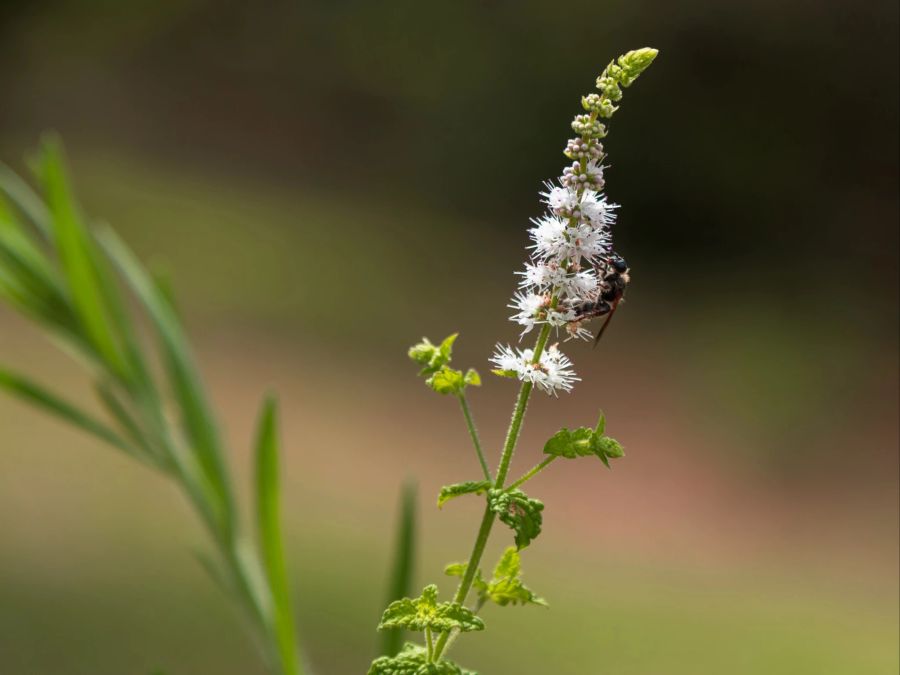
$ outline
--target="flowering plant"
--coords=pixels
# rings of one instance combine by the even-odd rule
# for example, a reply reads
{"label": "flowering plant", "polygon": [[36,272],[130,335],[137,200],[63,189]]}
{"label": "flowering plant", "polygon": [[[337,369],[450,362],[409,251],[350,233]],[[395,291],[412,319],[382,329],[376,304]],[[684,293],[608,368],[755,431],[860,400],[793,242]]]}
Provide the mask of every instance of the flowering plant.
{"label": "flowering plant", "polygon": [[[520,552],[541,533],[543,504],[518,488],[560,457],[571,459],[594,454],[608,467],[610,460],[624,455],[621,444],[605,434],[605,420],[602,413],[596,426],[560,430],[544,444],[545,460],[507,486],[511,464],[531,394],[535,388],[552,395],[571,391],[578,378],[569,359],[556,344],[548,345],[552,333],[563,332],[568,339],[591,337],[585,324],[593,318],[612,316],[629,281],[627,264],[612,250],[612,228],[618,207],[603,196],[605,155],[601,140],[608,133],[603,121],[614,115],[624,87],[629,87],[657,56],[657,50],[646,48],[628,52],[609,64],[596,81],[598,92],[582,97],[583,113],[576,116],[571,124],[576,136],[567,143],[564,153],[571,161],[556,183],[548,183],[541,194],[549,212],[530,227],[531,254],[510,307],[516,311],[510,319],[523,327],[522,336],[539,327],[535,346],[524,350],[500,344],[491,359],[494,374],[521,382],[496,474],[490,472],[467,399],[466,388],[482,384],[479,374],[473,369],[463,372],[450,367],[455,334],[436,345],[425,339],[410,349],[408,356],[420,366],[427,385],[438,393],[457,397],[481,467],[482,478],[442,487],[437,506],[462,495],[481,495],[485,500],[485,509],[468,562],[449,564],[444,573],[461,579],[451,601],[439,602],[437,586],[427,585],[420,597],[395,600],[385,611],[378,629],[387,630],[400,628],[424,633],[424,645],[408,643],[396,653],[383,655],[372,662],[368,675],[461,675],[468,673],[444,656],[461,633],[484,630],[485,624],[478,614],[485,604],[511,605],[546,604],[522,583]],[[514,545],[506,549],[489,578],[479,568],[488,540],[497,519],[513,531]],[[477,595],[473,607],[467,604],[471,591]]]}

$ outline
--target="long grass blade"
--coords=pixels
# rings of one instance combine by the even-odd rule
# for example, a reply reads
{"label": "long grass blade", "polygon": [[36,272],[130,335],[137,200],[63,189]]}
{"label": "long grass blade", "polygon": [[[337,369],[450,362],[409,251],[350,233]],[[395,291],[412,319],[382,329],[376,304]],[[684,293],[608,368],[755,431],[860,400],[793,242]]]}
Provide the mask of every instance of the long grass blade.
{"label": "long grass blade", "polygon": [[[412,596],[415,561],[416,535],[416,507],[417,487],[415,482],[411,480],[405,483],[401,491],[400,508],[396,529],[396,540],[386,605],[398,599]],[[401,649],[404,637],[402,629],[393,629],[382,632],[381,654],[395,656]]]}
{"label": "long grass blade", "polygon": [[273,602],[274,612],[273,622],[280,654],[284,675],[298,675],[300,671],[296,643],[292,606],[287,576],[280,522],[279,486],[279,466],[277,428],[277,404],[271,397],[265,402],[258,428],[256,447],[256,475],[257,525],[263,562]]}
{"label": "long grass blade", "polygon": [[21,210],[38,229],[45,238],[50,239],[52,228],[50,212],[41,199],[27,183],[21,178],[7,165],[0,163],[0,190],[7,195],[11,202]]}
{"label": "long grass blade", "polygon": [[140,454],[120,436],[106,425],[92,416],[27,379],[6,369],[0,369],[0,388],[25,401],[55,415],[81,429],[88,432],[129,455],[146,462],[147,458]]}
{"label": "long grass blade", "polygon": [[92,242],[89,234],[83,224],[73,199],[63,163],[62,151],[59,142],[52,137],[44,140],[42,173],[52,218],[54,239],[67,282],[72,305],[97,352],[117,374],[127,377],[128,369],[119,348],[117,334],[110,319],[99,277],[95,265],[96,253],[92,251]]}
{"label": "long grass blade", "polygon": [[193,451],[209,486],[214,490],[221,519],[221,536],[229,542],[234,536],[234,510],[230,485],[222,454],[218,428],[206,399],[206,395],[190,354],[182,329],[170,303],[128,248],[110,228],[102,228],[97,235],[100,244],[146,310],[159,336],[173,391],[182,411],[183,423]]}

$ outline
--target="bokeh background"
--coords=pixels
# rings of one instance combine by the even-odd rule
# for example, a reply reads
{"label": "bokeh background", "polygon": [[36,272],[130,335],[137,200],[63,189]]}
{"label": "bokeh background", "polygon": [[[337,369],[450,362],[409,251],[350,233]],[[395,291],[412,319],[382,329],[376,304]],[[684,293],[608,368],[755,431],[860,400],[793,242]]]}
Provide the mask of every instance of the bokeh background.
{"label": "bokeh background", "polygon": [[[475,500],[436,511],[432,499],[441,483],[471,478],[478,470],[457,410],[425,389],[404,354],[412,340],[460,331],[457,362],[483,369],[495,342],[516,339],[506,308],[542,181],[559,174],[570,117],[608,59],[633,47],[655,45],[662,55],[627,96],[610,129],[608,194],[622,205],[616,244],[634,268],[628,299],[600,348],[568,348],[584,380],[570,397],[535,400],[517,459],[521,471],[537,461],[543,440],[560,426],[591,424],[601,406],[629,454],[610,471],[589,463],[556,465],[530,488],[547,503],[544,534],[524,555],[528,581],[552,607],[486,611],[490,631],[461,641],[456,658],[487,673],[652,675],[685,673],[882,675],[898,672],[898,6],[893,0],[595,1],[370,2],[335,0],[251,3],[198,0],[7,0],[0,7],[0,158],[18,168],[43,129],[62,132],[84,207],[114,225],[143,256],[170,269],[230,441],[241,488],[247,490],[251,431],[262,392],[278,390],[284,409],[286,525],[302,638],[318,674],[362,673],[373,654],[385,590],[398,491],[404,477],[418,477],[421,507],[418,582],[439,580],[442,563],[467,556],[480,510]],[[261,672],[237,619],[191,556],[203,537],[183,502],[164,481],[77,433],[5,398],[0,400],[0,671],[5,675],[252,674]],[[31,327],[0,307],[0,359],[74,395],[86,391],[82,372]],[[484,438],[495,457],[515,394],[511,383],[491,378],[471,397]]]}

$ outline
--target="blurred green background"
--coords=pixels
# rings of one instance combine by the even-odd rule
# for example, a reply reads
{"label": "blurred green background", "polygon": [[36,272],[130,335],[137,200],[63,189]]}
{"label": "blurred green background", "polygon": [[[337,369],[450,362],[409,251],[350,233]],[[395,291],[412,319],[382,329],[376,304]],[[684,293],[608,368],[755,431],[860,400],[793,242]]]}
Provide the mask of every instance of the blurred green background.
{"label": "blurred green background", "polygon": [[[81,198],[90,213],[111,222],[140,253],[170,270],[246,488],[252,427],[261,393],[275,388],[284,408],[286,527],[302,636],[317,674],[362,673],[375,651],[399,486],[407,475],[420,478],[422,514],[418,582],[439,581],[442,564],[468,555],[480,507],[460,502],[438,513],[432,502],[440,484],[475,477],[477,468],[457,409],[425,390],[404,355],[412,340],[459,331],[458,362],[485,370],[494,342],[515,340],[507,309],[541,182],[559,174],[570,118],[610,57],[634,47],[655,46],[661,57],[626,97],[610,128],[608,194],[622,205],[616,244],[633,268],[629,300],[599,349],[568,347],[583,381],[571,396],[534,403],[515,466],[525,470],[557,427],[592,423],[600,406],[629,454],[608,473],[598,464],[553,466],[530,490],[547,503],[544,534],[524,555],[527,580],[552,607],[485,612],[491,631],[461,640],[456,658],[488,674],[889,674],[898,672],[898,61],[898,8],[895,1],[599,2],[213,2],[206,0],[8,0],[0,6],[0,158],[23,170],[23,155],[45,128],[63,133]],[[0,670],[4,675],[253,674],[261,672],[237,619],[190,554],[203,540],[185,505],[165,482],[71,430],[5,398],[0,400]],[[88,392],[81,371],[33,329],[0,307],[0,359],[74,395]],[[515,393],[512,384],[491,378],[471,397],[484,439],[496,456]]]}

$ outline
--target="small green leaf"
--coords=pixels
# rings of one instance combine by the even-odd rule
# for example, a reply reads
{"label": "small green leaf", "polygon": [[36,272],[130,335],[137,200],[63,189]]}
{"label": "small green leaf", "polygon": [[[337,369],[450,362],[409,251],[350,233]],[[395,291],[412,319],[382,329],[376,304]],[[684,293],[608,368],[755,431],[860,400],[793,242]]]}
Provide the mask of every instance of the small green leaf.
{"label": "small green leaf", "polygon": [[492,369],[491,373],[499,377],[514,379],[518,377],[517,371],[510,370]]}
{"label": "small green leaf", "polygon": [[448,394],[458,394],[462,392],[466,384],[464,375],[461,371],[453,369],[447,366],[443,366],[435,372],[426,380],[426,384],[437,393],[445,395]]}
{"label": "small green leaf", "polygon": [[428,629],[438,632],[450,631],[455,629],[464,632],[484,630],[484,622],[467,608],[452,602],[437,603],[438,589],[434,584],[425,587],[421,596],[415,599],[405,598],[391,603],[385,611],[378,627],[379,630],[394,628],[406,628],[413,631],[424,631]]}
{"label": "small green leaf", "polygon": [[508,491],[495,489],[488,492],[488,499],[491,510],[498,515],[499,519],[515,532],[515,539],[516,547],[520,550],[526,547],[541,533],[542,517],[541,513],[544,508],[543,502],[529,498],[525,493],[517,489]]}
{"label": "small green leaf", "polygon": [[465,375],[465,384],[468,386],[482,386],[481,378],[478,372],[474,369],[469,368]]}
{"label": "small green leaf", "polygon": [[584,427],[572,430],[564,428],[552,436],[545,444],[544,453],[548,455],[562,457],[570,459],[590,455],[595,455],[609,468],[609,459],[618,458],[624,456],[624,448],[614,439],[603,435],[605,428],[605,419],[602,414],[595,430]]}
{"label": "small green leaf", "polygon": [[443,340],[439,346],[433,345],[428,339],[423,337],[422,342],[415,345],[409,350],[408,354],[410,358],[423,367],[419,374],[420,376],[431,375],[440,370],[450,363],[452,355],[452,346],[459,334],[452,334]]}
{"label": "small green leaf", "polygon": [[481,494],[487,491],[493,484],[489,481],[484,480],[482,481],[471,481],[455,484],[443,486],[440,491],[437,503],[439,509],[449,500],[468,494]]}
{"label": "small green leaf", "polygon": [[598,422],[594,430],[595,435],[602,436],[605,432],[606,423],[606,419],[603,411],[600,411],[599,416]]}
{"label": "small green leaf", "polygon": [[368,670],[367,675],[478,675],[476,672],[462,669],[456,664],[446,659],[441,659],[437,662],[429,662],[426,648],[408,642],[396,656],[383,656],[375,659]]}
{"label": "small green leaf", "polygon": [[449,363],[452,355],[452,348],[454,343],[458,337],[458,333],[454,333],[444,339],[438,349],[439,354],[444,363]]}
{"label": "small green leaf", "polygon": [[534,604],[546,606],[546,602],[537,596],[521,582],[521,561],[519,553],[515,547],[508,547],[493,571],[493,578],[486,586],[483,595],[500,606],[505,606],[511,604]]}

